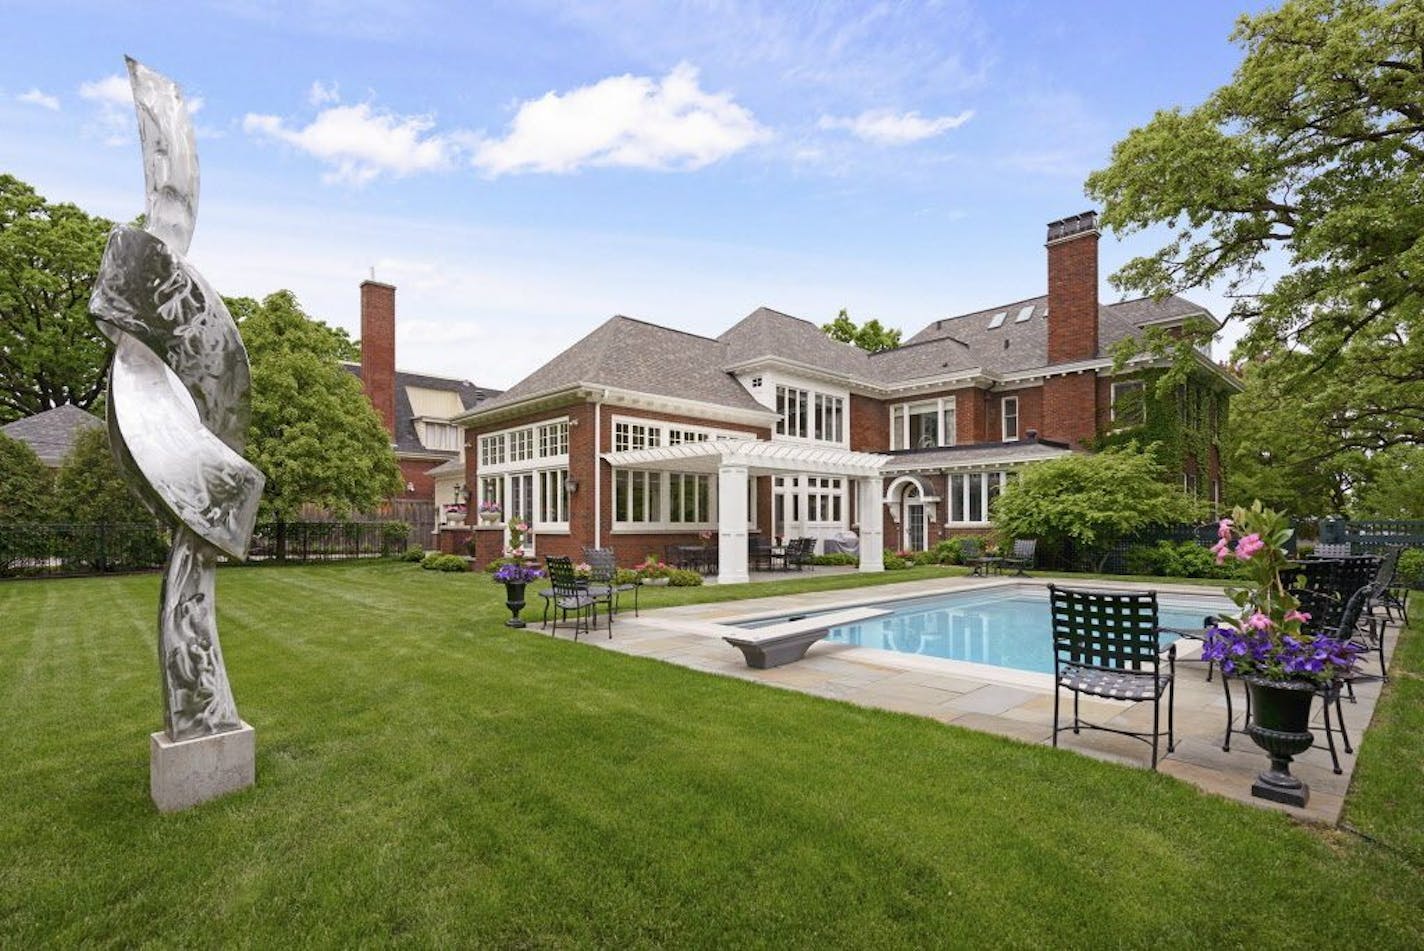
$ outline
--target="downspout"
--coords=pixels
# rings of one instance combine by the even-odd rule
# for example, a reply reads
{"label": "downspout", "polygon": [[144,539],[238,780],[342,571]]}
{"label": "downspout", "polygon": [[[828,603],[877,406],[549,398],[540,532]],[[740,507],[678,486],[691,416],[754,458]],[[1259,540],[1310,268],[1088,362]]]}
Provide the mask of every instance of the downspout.
{"label": "downspout", "polygon": [[594,452],[593,464],[594,525],[593,548],[601,548],[601,419],[603,402],[607,397],[609,391],[605,388],[599,398],[594,404]]}

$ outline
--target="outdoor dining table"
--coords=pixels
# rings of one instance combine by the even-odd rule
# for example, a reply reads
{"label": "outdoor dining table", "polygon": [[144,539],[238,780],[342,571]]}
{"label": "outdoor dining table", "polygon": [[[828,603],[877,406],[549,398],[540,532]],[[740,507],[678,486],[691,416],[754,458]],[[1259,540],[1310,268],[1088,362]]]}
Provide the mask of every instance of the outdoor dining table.
{"label": "outdoor dining table", "polygon": [[677,566],[700,572],[706,572],[714,565],[717,550],[714,546],[698,545],[681,545],[675,547]]}

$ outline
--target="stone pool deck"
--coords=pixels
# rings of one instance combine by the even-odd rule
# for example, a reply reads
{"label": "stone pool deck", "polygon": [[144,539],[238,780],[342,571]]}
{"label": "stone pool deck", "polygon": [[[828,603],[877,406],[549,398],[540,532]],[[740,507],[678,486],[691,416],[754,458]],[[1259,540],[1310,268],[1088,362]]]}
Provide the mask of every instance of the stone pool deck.
{"label": "stone pool deck", "polygon": [[[621,612],[609,640],[602,629],[582,642],[598,647],[847,702],[931,718],[948,724],[1039,744],[1051,742],[1053,710],[1052,675],[833,643],[818,642],[801,662],[764,671],[747,668],[739,651],[722,640],[720,624],[747,618],[851,606],[935,594],[1029,584],[1043,587],[1050,579],[1039,576],[1028,579],[955,577],[873,587],[694,605],[643,612],[640,618]],[[1292,771],[1311,786],[1310,802],[1301,810],[1250,797],[1250,784],[1267,763],[1264,755],[1245,734],[1233,734],[1230,753],[1221,750],[1227,707],[1218,675],[1208,684],[1205,664],[1183,659],[1197,657],[1199,644],[1184,641],[1179,647],[1175,710],[1176,750],[1168,755],[1163,738],[1158,770],[1204,790],[1258,806],[1280,809],[1299,819],[1334,825],[1338,820],[1357,756],[1339,750],[1342,775],[1333,774],[1328,750],[1315,748],[1296,758]],[[1107,732],[1061,733],[1060,749],[1143,768],[1150,766],[1150,749],[1139,741]],[[1082,698],[1082,719],[1121,728],[1151,729],[1152,705]],[[1357,687],[1357,703],[1343,703],[1345,722],[1357,753],[1379,697],[1379,683]],[[1221,589],[1198,586],[1063,579],[1062,584],[1131,590],[1155,590],[1163,595],[1212,596]],[[1241,728],[1244,709],[1244,685],[1234,681],[1234,727]],[[1386,639],[1386,656],[1392,656],[1398,632],[1392,625]],[[1317,740],[1323,744],[1318,702],[1313,710]],[[1063,693],[1065,721],[1071,719],[1071,694]]]}

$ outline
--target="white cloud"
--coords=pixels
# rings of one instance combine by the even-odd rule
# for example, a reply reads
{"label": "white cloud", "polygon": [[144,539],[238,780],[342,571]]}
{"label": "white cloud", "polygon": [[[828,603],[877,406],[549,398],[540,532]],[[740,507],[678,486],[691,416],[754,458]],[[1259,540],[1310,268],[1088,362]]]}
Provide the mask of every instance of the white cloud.
{"label": "white cloud", "polygon": [[132,102],[131,88],[128,79],[118,74],[113,74],[102,79],[80,84],[79,95],[84,99],[106,105],[126,107],[131,106]]}
{"label": "white cloud", "polygon": [[124,75],[114,74],[98,80],[82,83],[78,90],[80,98],[95,104],[96,108],[92,123],[86,127],[86,133],[99,137],[106,146],[123,146],[133,141],[136,127],[130,83]]}
{"label": "white cloud", "polygon": [[751,113],[725,93],[710,94],[699,87],[697,69],[683,62],[660,80],[630,75],[615,76],[560,94],[551,91],[539,99],[522,102],[503,139],[472,139],[474,165],[492,175],[520,172],[568,173],[587,165],[694,170],[723,159],[769,136]]}
{"label": "white cloud", "polygon": [[459,149],[449,136],[431,133],[435,121],[427,116],[402,116],[374,109],[367,103],[347,106],[334,106],[320,112],[312,122],[303,128],[289,127],[281,117],[249,113],[244,117],[243,128],[246,133],[283,142],[332,166],[323,181],[362,185],[367,184],[384,172],[399,176],[449,168]]}
{"label": "white cloud", "polygon": [[58,111],[61,103],[57,97],[44,93],[37,88],[33,88],[26,92],[21,94],[16,97],[19,102],[35,105],[53,111]]}
{"label": "white cloud", "polygon": [[334,82],[328,84],[317,80],[312,83],[308,93],[308,103],[314,107],[319,107],[340,102],[339,85]]}
{"label": "white cloud", "polygon": [[863,140],[882,145],[901,145],[921,141],[944,133],[968,122],[975,115],[971,109],[952,116],[924,117],[915,111],[899,113],[886,109],[871,109],[853,117],[822,116],[818,123],[820,129],[846,131]]}

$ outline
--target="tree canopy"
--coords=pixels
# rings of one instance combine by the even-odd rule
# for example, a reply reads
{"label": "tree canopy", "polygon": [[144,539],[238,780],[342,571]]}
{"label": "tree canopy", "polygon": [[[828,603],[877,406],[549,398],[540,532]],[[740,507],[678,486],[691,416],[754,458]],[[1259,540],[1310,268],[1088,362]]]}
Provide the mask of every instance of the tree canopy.
{"label": "tree canopy", "polygon": [[247,347],[252,370],[252,421],[246,455],[267,477],[262,509],[266,516],[289,519],[308,503],[336,513],[371,510],[400,490],[401,483],[389,436],[354,375],[343,369],[338,361],[349,356],[352,344],[345,334],[305,315],[291,291],[274,292],[259,303],[245,297],[228,301]]}
{"label": "tree canopy", "polygon": [[135,525],[153,523],[155,518],[130,488],[112,454],[107,429],[95,429],[80,433],[57,475],[54,486],[55,521],[76,523]]}
{"label": "tree canopy", "polygon": [[48,520],[52,507],[52,482],[50,473],[29,445],[0,433],[0,522],[40,522]]}
{"label": "tree canopy", "polygon": [[1150,526],[1194,522],[1201,514],[1198,505],[1188,497],[1157,460],[1153,446],[1141,450],[1135,443],[1090,455],[1076,453],[1026,466],[1019,478],[996,499],[990,516],[1001,538],[1037,538],[1047,548],[1061,551],[1068,542],[1091,557],[1100,569],[1113,545],[1121,539]]}
{"label": "tree canopy", "polygon": [[1424,442],[1424,116],[1424,8],[1414,0],[1287,0],[1278,9],[1240,18],[1232,37],[1246,52],[1232,80],[1194,109],[1165,109],[1114,146],[1111,165],[1089,176],[1086,191],[1103,205],[1102,224],[1124,235],[1165,224],[1173,235],[1157,252],[1133,259],[1112,277],[1117,287],[1157,296],[1216,283],[1234,298],[1231,316],[1247,322],[1242,354],[1257,359],[1286,351],[1307,354],[1278,382],[1309,418],[1319,420],[1336,453]]}
{"label": "tree canopy", "polygon": [[877,319],[871,319],[858,326],[850,317],[846,308],[842,308],[835,320],[822,326],[822,330],[835,340],[852,344],[871,353],[898,348],[901,343],[902,330],[884,327]]}
{"label": "tree canopy", "polygon": [[0,174],[0,422],[26,417],[68,402],[89,409],[101,395],[109,348],[88,317],[87,306],[111,222],[86,213],[72,204],[51,204],[27,184],[10,175]]}

